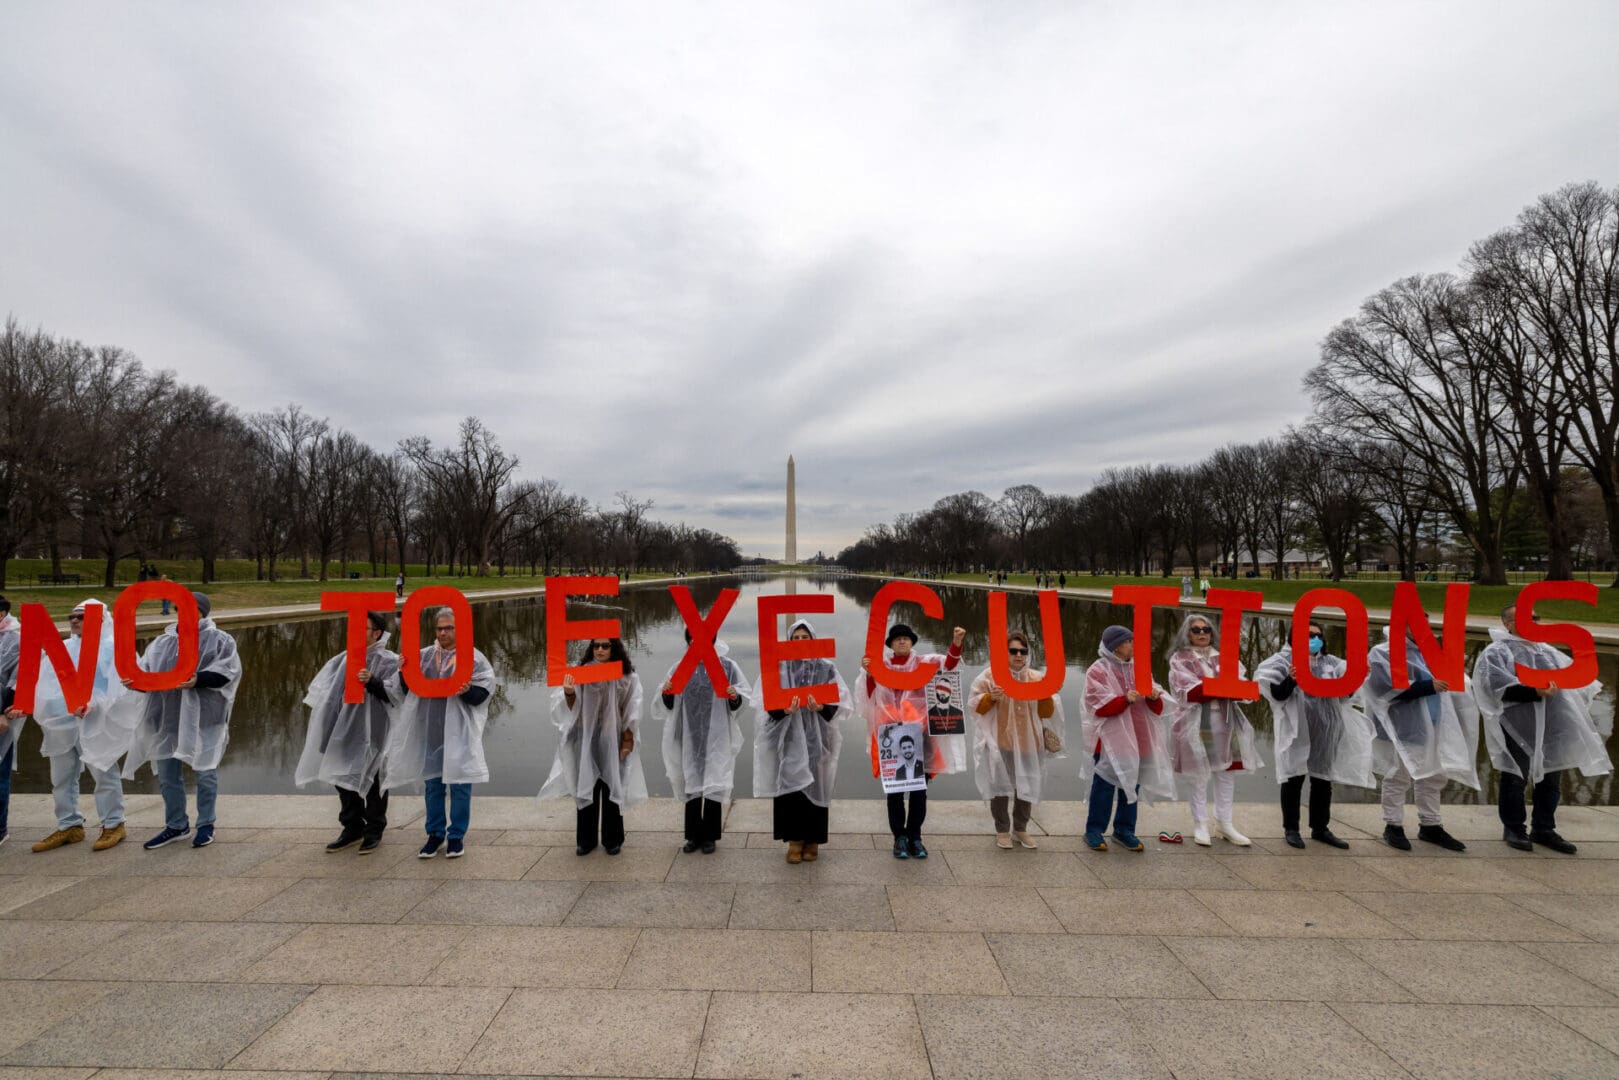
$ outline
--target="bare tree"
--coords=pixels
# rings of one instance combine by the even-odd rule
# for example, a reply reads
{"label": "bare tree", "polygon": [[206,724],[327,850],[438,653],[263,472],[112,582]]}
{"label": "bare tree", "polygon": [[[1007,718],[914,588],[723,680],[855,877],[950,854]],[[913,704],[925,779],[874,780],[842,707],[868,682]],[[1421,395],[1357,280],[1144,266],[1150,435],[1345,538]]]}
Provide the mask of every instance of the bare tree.
{"label": "bare tree", "polygon": [[520,461],[503,450],[496,437],[474,416],[461,422],[458,445],[435,450],[426,437],[415,437],[401,441],[400,449],[411,461],[423,481],[433,489],[447,509],[455,515],[451,520],[460,523],[477,559],[477,576],[488,576],[494,540],[522,508],[525,494],[509,483]]}
{"label": "bare tree", "polygon": [[1006,489],[997,505],[997,512],[1012,542],[1018,565],[1026,569],[1029,565],[1028,550],[1028,540],[1031,530],[1037,527],[1046,514],[1048,501],[1046,494],[1037,486],[1032,484],[1020,484]]}

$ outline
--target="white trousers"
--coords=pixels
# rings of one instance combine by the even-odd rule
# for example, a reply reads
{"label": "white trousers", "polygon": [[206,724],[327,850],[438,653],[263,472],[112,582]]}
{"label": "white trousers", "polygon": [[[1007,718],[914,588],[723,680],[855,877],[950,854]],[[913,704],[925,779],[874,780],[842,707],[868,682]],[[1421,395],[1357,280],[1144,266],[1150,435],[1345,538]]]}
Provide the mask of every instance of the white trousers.
{"label": "white trousers", "polygon": [[1395,769],[1383,778],[1381,785],[1381,800],[1384,822],[1403,827],[1405,801],[1408,792],[1414,787],[1419,824],[1425,826],[1440,825],[1441,793],[1447,782],[1442,774],[1414,781],[1402,762],[1397,760]]}
{"label": "white trousers", "polygon": [[95,803],[102,828],[111,829],[124,822],[124,800],[122,782],[117,768],[98,770],[82,762],[79,748],[76,743],[72,748],[49,759],[55,808],[59,829],[64,830],[83,825],[84,819],[79,809],[79,776],[87,768],[94,782]]}
{"label": "white trousers", "polygon": [[[1229,771],[1216,772],[1211,777],[1214,789],[1214,820],[1228,823],[1232,818],[1235,783],[1235,776]],[[1189,795],[1189,802],[1192,818],[1199,822],[1209,820],[1207,783],[1199,783],[1194,780],[1192,789]]]}

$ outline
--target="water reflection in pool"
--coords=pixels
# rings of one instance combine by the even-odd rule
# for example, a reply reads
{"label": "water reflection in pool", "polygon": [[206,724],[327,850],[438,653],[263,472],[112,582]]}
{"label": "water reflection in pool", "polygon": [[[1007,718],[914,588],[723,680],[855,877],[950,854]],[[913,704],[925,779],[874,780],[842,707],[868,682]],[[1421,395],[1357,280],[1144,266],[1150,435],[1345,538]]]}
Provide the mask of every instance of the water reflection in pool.
{"label": "water reflection in pool", "polygon": [[[221,790],[228,793],[292,793],[292,773],[303,744],[307,711],[301,704],[308,682],[326,660],[342,648],[342,622],[330,619],[234,628],[245,670],[231,726],[231,741],[221,769]],[[502,682],[491,708],[486,745],[492,780],[476,790],[487,794],[533,795],[550,769],[558,734],[549,717],[550,690],[544,684],[544,607],[538,598],[474,604],[474,636]],[[820,636],[837,638],[839,667],[853,687],[871,599],[879,583],[862,577],[693,579],[691,589],[705,612],[725,585],[743,591],[721,634],[752,681],[758,679],[756,596],[783,592],[830,593],[837,599],[834,614],[811,616]],[[571,602],[576,618],[616,616],[650,702],[657,687],[684,650],[683,625],[666,587],[631,589],[605,603]],[[900,606],[895,613],[923,633],[922,649],[942,651],[952,625],[969,630],[964,648],[968,681],[987,664],[988,592],[981,589],[939,586],[946,614],[942,623],[921,618],[913,607]],[[1063,600],[1063,645],[1070,672],[1062,693],[1069,721],[1068,744],[1077,750],[1083,670],[1095,657],[1102,629],[1127,613],[1091,600]],[[868,764],[864,731],[850,718],[835,789],[839,797],[873,798],[882,794]],[[1280,619],[1259,618],[1248,623],[1241,653],[1249,671],[1280,646],[1286,627]],[[39,756],[39,728],[27,726],[14,791],[49,791],[48,762]],[[1564,800],[1573,804],[1619,804],[1612,778],[1564,774]],[[649,719],[642,751],[650,793],[655,797],[671,794],[661,758],[661,726]],[[1045,797],[1058,800],[1084,797],[1075,755],[1053,763]],[[1495,803],[1498,781],[1480,742],[1481,793],[1451,785],[1445,801]],[[1274,801],[1277,783],[1269,767],[1256,774],[1239,775],[1238,799]],[[1165,610],[1155,619],[1152,652],[1159,681],[1166,681],[1163,656],[1179,616]],[[742,711],[746,744],[736,766],[736,795],[752,795],[751,710]],[[935,797],[977,799],[970,773],[938,778],[931,789]],[[1037,631],[1038,616],[1032,595],[1009,595],[1010,624]],[[1266,763],[1273,761],[1269,707],[1261,701],[1248,706]],[[1613,756],[1613,694],[1606,688],[1598,700],[1598,725]],[[1619,683],[1619,652],[1599,651],[1600,678],[1608,689]],[[1376,793],[1340,787],[1335,795],[1345,801],[1372,801]],[[145,769],[128,790],[155,793],[156,783]],[[1341,655],[1342,629],[1329,629],[1329,648]],[[1487,638],[1469,640],[1468,668]],[[1043,650],[1034,632],[1037,663],[1044,667]]]}

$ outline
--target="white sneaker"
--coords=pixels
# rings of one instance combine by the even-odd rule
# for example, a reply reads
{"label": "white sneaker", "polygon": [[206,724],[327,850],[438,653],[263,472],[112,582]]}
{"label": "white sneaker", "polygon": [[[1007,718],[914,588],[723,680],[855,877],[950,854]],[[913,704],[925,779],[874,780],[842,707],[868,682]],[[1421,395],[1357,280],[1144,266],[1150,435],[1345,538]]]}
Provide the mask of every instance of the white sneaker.
{"label": "white sneaker", "polygon": [[1249,838],[1242,834],[1236,829],[1231,821],[1223,821],[1217,823],[1216,827],[1219,834],[1235,846],[1240,847],[1252,846]]}
{"label": "white sneaker", "polygon": [[1211,846],[1211,841],[1208,823],[1203,821],[1196,821],[1194,824],[1194,841],[1197,845],[1207,847]]}

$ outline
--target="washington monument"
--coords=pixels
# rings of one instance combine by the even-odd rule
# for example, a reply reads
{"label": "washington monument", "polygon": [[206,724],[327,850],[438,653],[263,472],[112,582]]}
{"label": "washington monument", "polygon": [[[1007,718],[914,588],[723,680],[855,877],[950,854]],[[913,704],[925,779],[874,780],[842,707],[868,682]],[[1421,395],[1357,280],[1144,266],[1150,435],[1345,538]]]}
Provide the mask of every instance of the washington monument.
{"label": "washington monument", "polygon": [[796,511],[795,466],[793,458],[790,454],[787,464],[786,498],[785,542],[784,562],[789,565],[797,564],[796,534]]}

